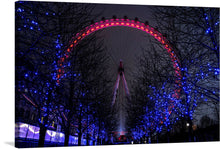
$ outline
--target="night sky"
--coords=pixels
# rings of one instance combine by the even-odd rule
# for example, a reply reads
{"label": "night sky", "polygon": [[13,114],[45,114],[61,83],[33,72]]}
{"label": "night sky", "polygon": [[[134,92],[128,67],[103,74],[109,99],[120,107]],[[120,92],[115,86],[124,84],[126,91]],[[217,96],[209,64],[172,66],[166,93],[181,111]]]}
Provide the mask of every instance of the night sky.
{"label": "night sky", "polygon": [[[117,74],[117,70],[119,63],[120,59],[123,61],[125,69],[125,76],[128,83],[128,87],[130,88],[130,82],[134,79],[132,76],[133,73],[136,73],[137,60],[141,53],[141,48],[147,49],[149,46],[149,39],[153,39],[151,36],[139,30],[127,27],[110,27],[112,28],[107,28],[103,30],[99,34],[102,39],[104,39],[104,45],[107,49],[107,51],[111,58],[110,64],[111,66],[110,71],[113,72],[113,80],[116,80]],[[130,19],[138,18],[140,22],[148,21],[150,26],[154,27],[156,26],[152,18],[151,8],[154,6],[132,5],[116,5],[98,4],[93,12],[94,14],[102,12],[102,16],[100,17],[104,17],[109,20],[114,15],[118,18],[122,18],[126,16]],[[100,21],[101,18],[96,18],[98,19],[94,21]]]}

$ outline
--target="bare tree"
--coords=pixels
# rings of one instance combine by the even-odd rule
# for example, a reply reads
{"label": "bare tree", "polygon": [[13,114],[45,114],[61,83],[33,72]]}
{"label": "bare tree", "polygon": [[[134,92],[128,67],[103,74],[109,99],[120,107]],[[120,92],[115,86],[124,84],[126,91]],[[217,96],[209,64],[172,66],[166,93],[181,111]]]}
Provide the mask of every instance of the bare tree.
{"label": "bare tree", "polygon": [[16,73],[16,90],[20,92],[25,100],[29,98],[33,106],[37,107],[40,128],[39,146],[44,146],[45,134],[48,126],[55,118],[60,117],[57,112],[60,107],[59,102],[64,99],[58,98],[61,100],[56,101],[59,91],[56,83],[57,67],[57,60],[61,57],[62,51],[68,43],[72,36],[72,34],[77,32],[90,21],[90,17],[89,13],[93,10],[93,6],[88,4],[88,5],[68,3],[59,3],[37,2],[21,2],[16,2],[15,12],[16,22],[15,26],[16,30],[16,67],[15,65]]}

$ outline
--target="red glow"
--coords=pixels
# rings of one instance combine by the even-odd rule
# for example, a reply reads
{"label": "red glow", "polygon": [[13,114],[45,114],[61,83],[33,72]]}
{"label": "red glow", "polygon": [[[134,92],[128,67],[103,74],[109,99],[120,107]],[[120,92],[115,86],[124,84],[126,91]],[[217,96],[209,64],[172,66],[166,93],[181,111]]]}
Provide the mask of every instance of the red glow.
{"label": "red glow", "polygon": [[[163,35],[158,32],[154,32],[154,28],[147,26],[143,23],[138,22],[133,20],[131,20],[125,19],[127,20],[121,19],[110,19],[112,20],[107,20],[94,23],[94,24],[89,26],[85,28],[85,31],[83,30],[77,34],[76,35],[76,36],[72,38],[75,39],[73,42],[74,43],[70,45],[70,48],[67,48],[67,51],[64,56],[65,57],[60,58],[60,60],[58,60],[58,65],[61,66],[62,66],[62,61],[63,63],[65,59],[69,58],[68,52],[71,52],[73,47],[77,45],[84,37],[89,35],[92,32],[100,29],[105,27],[117,25],[115,26],[128,26],[143,30],[144,31],[145,31],[151,35],[163,44],[165,49],[167,49],[167,51],[170,55],[171,59],[173,63],[173,66],[175,70],[175,75],[180,79],[182,78],[181,74],[180,69],[177,64],[179,63],[179,59],[176,57],[175,53],[172,53],[173,49],[172,48],[169,44],[167,40],[165,40],[165,37],[161,36]],[[60,74],[57,75],[58,80],[62,75],[59,69],[59,71]],[[178,90],[174,91],[178,94],[180,91]],[[181,86],[182,85],[178,82],[177,86]],[[178,95],[176,95],[174,96],[178,97]],[[61,68],[61,70],[63,69],[65,68]],[[178,63],[174,62],[177,61]]]}

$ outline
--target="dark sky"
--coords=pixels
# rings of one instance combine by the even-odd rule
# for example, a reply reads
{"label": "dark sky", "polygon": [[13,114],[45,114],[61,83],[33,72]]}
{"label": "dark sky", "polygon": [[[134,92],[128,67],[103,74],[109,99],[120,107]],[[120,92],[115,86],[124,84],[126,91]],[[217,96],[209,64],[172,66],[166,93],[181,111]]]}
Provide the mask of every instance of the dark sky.
{"label": "dark sky", "polygon": [[[104,40],[105,45],[107,48],[108,54],[111,55],[112,59],[111,64],[111,72],[113,72],[113,79],[116,80],[117,74],[117,68],[119,64],[120,59],[122,59],[124,64],[125,70],[125,76],[128,83],[128,87],[130,88],[130,84],[129,82],[133,80],[132,73],[136,71],[135,69],[137,65],[136,60],[139,55],[140,57],[141,48],[147,48],[149,44],[149,40],[150,36],[143,32],[136,29],[131,28],[127,27],[110,27],[112,28],[107,28],[101,31],[100,35]],[[152,19],[152,16],[150,7],[152,7],[153,6],[135,5],[113,5],[101,4],[96,6],[96,7],[93,13],[102,12],[102,16],[101,17],[104,17],[108,19],[112,18],[113,14],[117,16],[117,18],[122,18],[126,15],[129,19],[133,19],[138,16],[139,21],[142,22],[148,21],[151,26],[155,26],[155,24]],[[95,21],[100,21],[101,18],[98,18],[100,19]]]}

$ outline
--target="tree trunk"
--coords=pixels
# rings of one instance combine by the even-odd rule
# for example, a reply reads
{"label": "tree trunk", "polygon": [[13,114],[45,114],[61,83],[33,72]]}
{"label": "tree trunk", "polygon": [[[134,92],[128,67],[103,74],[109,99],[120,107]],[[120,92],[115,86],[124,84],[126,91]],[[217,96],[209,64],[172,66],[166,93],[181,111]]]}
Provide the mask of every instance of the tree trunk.
{"label": "tree trunk", "polygon": [[89,135],[87,131],[86,141],[86,145],[89,146]]}
{"label": "tree trunk", "polygon": [[78,146],[81,146],[81,139],[82,135],[81,131],[78,135]]}
{"label": "tree trunk", "polygon": [[68,146],[69,144],[69,143],[70,129],[68,125],[67,128],[65,130],[65,135],[64,146]]}
{"label": "tree trunk", "polygon": [[79,122],[79,126],[78,131],[79,132],[78,135],[78,146],[81,146],[81,142],[82,132],[82,108],[80,108]]}
{"label": "tree trunk", "polygon": [[47,128],[43,125],[41,123],[40,128],[39,139],[38,143],[38,147],[44,147],[44,145],[46,133]]}
{"label": "tree trunk", "polygon": [[192,136],[193,138],[192,133],[192,119],[191,121],[189,117],[188,121],[189,125],[188,132],[188,138],[190,143],[192,140]]}
{"label": "tree trunk", "polygon": [[171,142],[170,141],[170,131],[167,131],[167,143]]}
{"label": "tree trunk", "polygon": [[157,143],[159,143],[159,134],[157,133],[156,137],[157,139]]}

